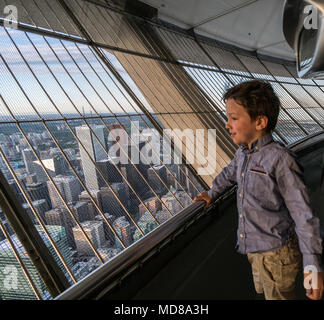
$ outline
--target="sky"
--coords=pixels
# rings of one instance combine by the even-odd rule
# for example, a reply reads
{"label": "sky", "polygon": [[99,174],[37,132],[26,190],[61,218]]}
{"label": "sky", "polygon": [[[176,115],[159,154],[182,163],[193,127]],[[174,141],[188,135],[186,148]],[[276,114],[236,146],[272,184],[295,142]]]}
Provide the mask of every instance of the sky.
{"label": "sky", "polygon": [[[26,114],[34,114],[37,119],[38,117],[29,103],[33,104],[42,117],[46,118],[46,113],[56,113],[58,118],[62,118],[55,109],[54,103],[63,115],[76,113],[76,108],[81,113],[106,113],[141,112],[110,72],[106,72],[107,67],[100,63],[88,46],[46,37],[46,42],[43,36],[28,33],[28,37],[21,31],[0,27],[0,72],[1,76],[0,87],[0,94],[15,115],[19,118]],[[107,57],[128,84],[149,110],[151,109],[137,87],[112,53],[106,52]],[[0,117],[8,115],[5,108],[1,105]],[[16,82],[8,69],[9,67],[22,88]],[[33,71],[41,84],[40,86],[32,72]],[[30,100],[24,96],[23,89]],[[42,86],[46,89],[47,93],[43,91]],[[61,85],[56,82],[55,76]],[[90,81],[86,81],[85,75]],[[29,69],[28,64],[32,70]]]}

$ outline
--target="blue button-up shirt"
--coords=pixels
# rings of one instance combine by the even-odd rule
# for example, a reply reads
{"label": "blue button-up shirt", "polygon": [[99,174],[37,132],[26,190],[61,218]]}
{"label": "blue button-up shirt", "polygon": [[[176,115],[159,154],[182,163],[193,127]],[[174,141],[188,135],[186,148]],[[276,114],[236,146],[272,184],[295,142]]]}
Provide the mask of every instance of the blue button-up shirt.
{"label": "blue button-up shirt", "polygon": [[300,249],[303,255],[303,266],[313,265],[320,271],[324,271],[321,263],[322,241],[320,237],[320,222],[311,205],[310,199],[303,178],[303,172],[293,153],[282,144],[274,141],[271,134],[267,134],[255,141],[249,150],[248,145],[240,145],[232,161],[214,180],[212,186],[208,193],[213,200],[228,188],[237,184],[237,195],[238,219],[237,244],[238,252],[245,254],[251,252],[264,252],[279,249],[297,233]]}

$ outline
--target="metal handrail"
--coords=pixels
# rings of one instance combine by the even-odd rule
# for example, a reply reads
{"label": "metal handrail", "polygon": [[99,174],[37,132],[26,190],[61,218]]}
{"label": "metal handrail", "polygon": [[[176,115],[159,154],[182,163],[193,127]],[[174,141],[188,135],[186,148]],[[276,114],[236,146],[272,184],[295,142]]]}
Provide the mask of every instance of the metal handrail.
{"label": "metal handrail", "polygon": [[[130,268],[132,273],[144,260],[146,255],[152,256],[154,249],[158,251],[168,242],[203,216],[208,213],[214,210],[217,205],[223,200],[231,196],[236,189],[236,185],[223,194],[206,210],[203,209],[204,205],[202,201],[193,203],[171,218],[133,244],[125,249],[111,260],[106,262],[84,278],[72,286],[55,298],[55,300],[80,300],[95,296],[94,300],[99,298],[106,293],[120,281],[115,279],[122,273]],[[105,287],[104,293],[102,288]],[[102,291],[98,294],[99,289]]]}

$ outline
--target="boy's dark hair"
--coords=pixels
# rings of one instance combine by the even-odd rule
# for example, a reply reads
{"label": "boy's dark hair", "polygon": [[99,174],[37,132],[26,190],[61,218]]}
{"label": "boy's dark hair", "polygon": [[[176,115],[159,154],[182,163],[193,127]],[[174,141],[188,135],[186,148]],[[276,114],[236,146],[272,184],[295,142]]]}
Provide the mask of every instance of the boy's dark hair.
{"label": "boy's dark hair", "polygon": [[252,119],[252,120],[256,120],[257,116],[266,116],[268,119],[268,123],[266,129],[267,132],[271,132],[275,128],[279,114],[280,105],[280,101],[278,97],[274,91],[270,83],[264,81],[258,80],[254,80],[243,82],[227,90],[223,96],[224,103],[229,99],[234,99],[236,102],[244,107]]}

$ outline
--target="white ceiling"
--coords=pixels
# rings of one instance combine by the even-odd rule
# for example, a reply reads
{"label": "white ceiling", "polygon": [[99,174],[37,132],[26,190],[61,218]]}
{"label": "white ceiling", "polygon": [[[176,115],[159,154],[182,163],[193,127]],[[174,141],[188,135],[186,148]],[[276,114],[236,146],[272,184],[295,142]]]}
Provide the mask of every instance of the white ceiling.
{"label": "white ceiling", "polygon": [[160,19],[174,24],[180,27],[187,29],[194,27],[196,33],[206,36],[246,49],[256,51],[259,53],[290,60],[295,60],[295,54],[285,40],[282,29],[282,16],[284,0],[196,0],[140,0],[158,9]]}

